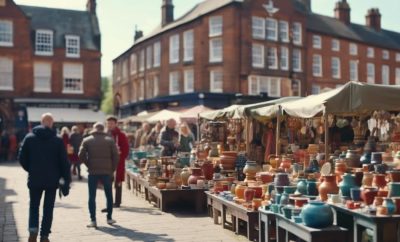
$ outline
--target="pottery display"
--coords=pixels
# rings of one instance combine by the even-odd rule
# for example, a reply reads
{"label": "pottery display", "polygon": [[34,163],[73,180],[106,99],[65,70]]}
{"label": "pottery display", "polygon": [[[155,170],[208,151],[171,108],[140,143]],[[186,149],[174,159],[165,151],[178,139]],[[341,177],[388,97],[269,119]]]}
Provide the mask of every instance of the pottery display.
{"label": "pottery display", "polygon": [[246,174],[246,178],[245,181],[255,181],[256,175],[256,174],[259,170],[259,168],[256,161],[248,161],[247,160],[246,165],[243,170],[243,173]]}
{"label": "pottery display", "polygon": [[362,181],[364,173],[361,168],[357,168],[353,173],[354,173],[356,186],[361,187],[362,185]]}
{"label": "pottery display", "polygon": [[396,206],[395,204],[391,198],[384,198],[384,200],[382,206],[387,208],[388,215],[393,215],[396,211]]}
{"label": "pottery display", "polygon": [[202,166],[202,171],[204,176],[206,180],[212,180],[213,178],[214,170],[213,163],[210,161],[205,161]]}
{"label": "pottery display", "polygon": [[275,186],[281,187],[286,186],[288,186],[290,183],[289,177],[287,173],[277,173],[276,175],[275,173],[275,178],[274,180]]}
{"label": "pottery display", "polygon": [[341,175],[342,175],[346,172],[347,168],[347,166],[345,162],[338,160],[335,163],[335,173],[337,173]]}
{"label": "pottery display", "polygon": [[188,186],[188,180],[191,174],[189,168],[183,168],[181,174],[180,174],[182,182],[183,185]]}
{"label": "pottery display", "polygon": [[373,178],[372,185],[380,188],[384,188],[386,185],[387,184],[386,179],[386,175],[382,174],[373,174]]}
{"label": "pottery display", "polygon": [[251,202],[253,199],[255,195],[255,190],[251,188],[247,187],[244,191],[244,198],[246,202]]}
{"label": "pottery display", "polygon": [[333,214],[332,210],[329,205],[325,204],[324,202],[318,201],[309,201],[309,203],[302,208],[301,216],[303,221],[306,226],[314,228],[323,228],[331,226],[333,223]]}
{"label": "pottery display", "polygon": [[364,172],[362,182],[362,186],[371,187],[372,185],[373,178],[373,174],[368,172]]}
{"label": "pottery display", "polygon": [[247,187],[248,186],[246,186],[242,184],[237,184],[235,188],[235,193],[236,197],[240,199],[244,199],[244,192]]}
{"label": "pottery display", "polygon": [[305,179],[298,179],[297,188],[296,193],[304,195],[308,194],[307,193],[307,180]]}
{"label": "pottery display", "polygon": [[313,180],[308,180],[307,183],[307,195],[312,196],[318,196],[319,193],[318,192],[317,182]]}
{"label": "pottery display", "polygon": [[192,185],[197,186],[197,181],[200,177],[202,175],[202,171],[201,168],[191,168],[192,173],[191,174],[188,179],[188,185]]}
{"label": "pottery display", "polygon": [[165,189],[170,189],[168,190],[177,189],[177,184],[173,182],[167,182],[165,186]]}
{"label": "pottery display", "polygon": [[399,197],[400,195],[400,182],[390,182],[389,184],[388,182],[388,187],[389,191],[388,196],[391,197]]}
{"label": "pottery display", "polygon": [[293,198],[294,202],[294,205],[299,208],[303,207],[304,205],[308,203],[309,199],[306,197],[295,197]]}
{"label": "pottery display", "polygon": [[375,137],[371,136],[369,136],[367,141],[364,146],[364,152],[366,151],[370,153],[376,151],[376,144]]}
{"label": "pottery display", "polygon": [[339,187],[337,186],[336,179],[336,175],[326,175],[324,176],[323,177],[323,181],[320,185],[318,189],[319,193],[319,195],[322,201],[326,201],[328,198],[328,194],[337,194],[339,191]]}
{"label": "pottery display", "polygon": [[350,189],[357,186],[355,182],[355,176],[349,173],[345,173],[342,177],[343,180],[342,181],[339,185],[339,186],[342,196],[346,197],[350,197]]}
{"label": "pottery display", "polygon": [[273,180],[273,174],[269,172],[258,172],[256,175],[256,179],[258,182],[262,182],[264,184],[271,183]]}
{"label": "pottery display", "polygon": [[349,167],[361,167],[360,156],[356,150],[347,150],[346,156],[345,159],[346,165]]}

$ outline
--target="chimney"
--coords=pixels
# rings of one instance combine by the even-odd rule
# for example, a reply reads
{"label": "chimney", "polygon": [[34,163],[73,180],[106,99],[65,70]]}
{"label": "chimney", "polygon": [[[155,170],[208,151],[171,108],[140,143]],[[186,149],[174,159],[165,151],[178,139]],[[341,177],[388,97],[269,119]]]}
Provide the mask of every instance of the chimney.
{"label": "chimney", "polygon": [[161,0],[163,1],[162,6],[162,26],[164,26],[174,21],[174,6],[172,2],[172,0]]}
{"label": "chimney", "polygon": [[311,0],[299,0],[306,8],[308,11],[312,11],[311,4]]}
{"label": "chimney", "polygon": [[371,28],[373,28],[378,31],[382,30],[381,29],[381,16],[380,12],[378,8],[371,8],[373,9],[369,9],[366,16],[366,25]]}
{"label": "chimney", "polygon": [[135,44],[136,42],[136,41],[142,37],[143,37],[143,31],[137,29],[137,27],[135,27],[134,42]]}
{"label": "chimney", "polygon": [[347,2],[347,0],[341,0],[337,2],[334,10],[335,14],[335,18],[346,24],[350,24],[351,22],[351,16],[350,14],[351,10],[349,5]]}
{"label": "chimney", "polygon": [[86,10],[91,13],[94,14],[96,14],[96,0],[88,0],[86,6]]}

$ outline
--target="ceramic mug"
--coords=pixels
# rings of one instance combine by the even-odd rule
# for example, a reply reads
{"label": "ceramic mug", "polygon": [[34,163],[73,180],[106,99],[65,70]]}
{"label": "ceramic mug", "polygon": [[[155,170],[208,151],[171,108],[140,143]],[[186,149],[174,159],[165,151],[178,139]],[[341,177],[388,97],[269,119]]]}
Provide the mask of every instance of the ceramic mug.
{"label": "ceramic mug", "polygon": [[282,206],[280,210],[282,214],[283,214],[285,218],[290,219],[291,219],[292,211],[292,207],[290,206]]}
{"label": "ceramic mug", "polygon": [[279,205],[277,204],[271,204],[270,206],[270,210],[275,213],[279,213]]}

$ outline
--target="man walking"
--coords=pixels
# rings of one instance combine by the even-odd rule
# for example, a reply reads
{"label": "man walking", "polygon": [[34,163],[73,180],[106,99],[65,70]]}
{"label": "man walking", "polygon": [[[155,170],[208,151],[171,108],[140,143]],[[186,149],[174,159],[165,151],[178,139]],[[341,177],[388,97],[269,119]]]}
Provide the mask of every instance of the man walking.
{"label": "man walking", "polygon": [[56,132],[53,129],[53,118],[50,113],[42,114],[41,124],[33,129],[32,133],[28,134],[23,141],[21,147],[19,155],[19,161],[24,170],[28,172],[28,185],[30,196],[29,223],[29,242],[36,242],[39,230],[39,208],[41,199],[44,192],[43,216],[40,233],[40,242],[49,242],[48,236],[51,232],[54,205],[56,197],[56,191],[59,186],[60,178],[64,178],[64,185],[68,191],[71,180],[70,171],[70,165],[67,159],[67,154],[62,140],[56,136]]}
{"label": "man walking", "polygon": [[112,176],[118,164],[119,156],[116,145],[113,139],[104,132],[105,126],[101,123],[96,123],[93,127],[94,129],[89,137],[85,138],[82,143],[78,154],[80,159],[88,168],[89,175],[88,177],[89,199],[88,203],[91,222],[87,227],[92,228],[97,228],[96,215],[96,196],[97,186],[99,181],[103,183],[106,198],[107,200],[107,223],[111,225],[117,222],[112,219],[113,206],[112,187]]}

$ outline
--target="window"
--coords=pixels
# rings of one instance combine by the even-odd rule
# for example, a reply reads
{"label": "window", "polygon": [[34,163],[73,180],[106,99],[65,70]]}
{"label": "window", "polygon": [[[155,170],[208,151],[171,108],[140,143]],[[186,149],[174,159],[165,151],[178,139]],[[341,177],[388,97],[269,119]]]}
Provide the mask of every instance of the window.
{"label": "window", "polygon": [[184,73],[184,91],[185,93],[189,93],[194,92],[194,71],[192,70],[185,70]]}
{"label": "window", "polygon": [[277,78],[275,78],[264,76],[250,76],[249,81],[249,95],[258,95],[262,93],[267,93],[269,96],[274,97],[280,97],[281,95],[281,80]]}
{"label": "window", "polygon": [[383,50],[382,53],[382,58],[385,60],[389,60],[390,57],[389,52],[388,50]]}
{"label": "window", "polygon": [[153,58],[154,64],[153,62],[153,67],[159,67],[161,62],[161,47],[160,42],[156,42],[155,44],[154,42],[153,48],[154,60]]}
{"label": "window", "polygon": [[169,78],[169,94],[171,95],[175,95],[180,93],[180,87],[179,72],[171,72]]}
{"label": "window", "polygon": [[132,55],[131,53],[130,60],[130,66],[131,74],[136,74],[137,72],[137,55],[133,53]]}
{"label": "window", "polygon": [[179,35],[178,34],[170,37],[169,41],[170,43],[169,48],[170,46],[169,53],[169,63],[171,64],[180,62],[179,61],[179,47],[180,43],[179,39]]}
{"label": "window", "polygon": [[122,75],[123,81],[127,81],[128,79],[128,60],[124,60],[122,66]]}
{"label": "window", "polygon": [[395,83],[396,85],[400,85],[400,68],[396,68],[395,79]]}
{"label": "window", "polygon": [[1,20],[0,21],[0,46],[13,46],[13,24],[11,21]]}
{"label": "window", "polygon": [[317,49],[321,49],[322,48],[321,37],[322,36],[314,35],[313,36],[313,48]]}
{"label": "window", "polygon": [[317,77],[321,77],[322,75],[322,60],[321,55],[313,55],[313,66],[312,64],[313,70],[313,76]]}
{"label": "window", "polygon": [[221,71],[211,71],[210,74],[210,92],[215,92],[222,93],[223,91],[223,72]]}
{"label": "window", "polygon": [[264,18],[258,17],[252,17],[252,35],[254,39],[265,39],[265,22]]}
{"label": "window", "polygon": [[139,66],[139,70],[140,72],[144,71],[145,67],[145,51],[144,49],[140,51],[140,55]]}
{"label": "window", "polygon": [[38,30],[36,31],[35,54],[38,55],[53,55],[53,32],[48,30]]}
{"label": "window", "polygon": [[371,63],[368,63],[367,66],[367,83],[374,84],[375,82],[375,65]]}
{"label": "window", "polygon": [[158,76],[154,76],[153,81],[153,97],[155,97],[159,95],[159,80]]}
{"label": "window", "polygon": [[296,45],[302,45],[302,27],[301,23],[295,22],[293,24],[293,43]]}
{"label": "window", "polygon": [[382,84],[387,85],[389,85],[390,84],[389,79],[390,71],[389,66],[385,65],[383,65],[382,68]]}
{"label": "window", "polygon": [[83,65],[81,64],[64,63],[63,68],[63,78],[64,82],[63,87],[63,93],[83,93]]}
{"label": "window", "polygon": [[354,60],[351,60],[350,63],[350,81],[359,81],[358,76],[358,61]]}
{"label": "window", "polygon": [[340,51],[340,41],[336,39],[332,39],[332,51]]}
{"label": "window", "polygon": [[271,47],[267,48],[267,54],[268,68],[271,69],[278,69],[277,51],[276,47]]}
{"label": "window", "polygon": [[139,92],[138,99],[140,100],[144,100],[145,87],[145,83],[144,79],[141,79],[139,83]]}
{"label": "window", "polygon": [[80,57],[80,37],[78,36],[67,35],[66,38],[66,56],[69,57]]}
{"label": "window", "polygon": [[280,68],[283,70],[288,70],[289,68],[289,55],[288,48],[286,47],[281,47],[280,58]]}
{"label": "window", "polygon": [[211,37],[218,36],[222,35],[223,29],[223,20],[222,16],[212,16],[214,17],[210,17],[209,22],[209,36]]}
{"label": "window", "polygon": [[252,47],[252,66],[256,68],[264,68],[264,46],[260,44],[253,44]]}
{"label": "window", "polygon": [[315,84],[314,84],[313,83],[312,88],[311,94],[316,95],[314,94],[319,94],[320,92],[320,86]]}
{"label": "window", "polygon": [[146,81],[145,83],[146,83],[145,93],[146,99],[149,99],[153,97],[153,92],[154,94],[153,88],[154,90],[153,81],[153,77],[149,77]]}
{"label": "window", "polygon": [[221,38],[215,38],[210,40],[210,62],[222,62],[223,60],[223,43]]}
{"label": "window", "polygon": [[301,50],[297,49],[295,49],[293,50],[292,65],[293,71],[300,72],[302,71],[302,67],[301,54]]}
{"label": "window", "polygon": [[396,62],[400,62],[400,53],[396,53]]}
{"label": "window", "polygon": [[152,58],[153,54],[152,53],[152,46],[148,46],[150,47],[147,47],[146,52],[146,67],[147,69],[151,69],[152,67],[152,61],[153,63]]}
{"label": "window", "polygon": [[193,30],[189,30],[189,31],[184,32],[184,61],[193,61],[194,55],[194,32]]}
{"label": "window", "polygon": [[288,22],[286,21],[279,21],[279,36],[281,41],[284,42],[289,42],[289,32],[288,28],[289,30]]}
{"label": "window", "polygon": [[374,48],[370,47],[368,47],[367,50],[367,57],[372,58],[374,58]]}
{"label": "window", "polygon": [[267,18],[266,20],[267,38],[269,40],[275,40],[275,42],[278,38],[278,32],[277,34],[278,27],[277,20],[271,18]]}
{"label": "window", "polygon": [[358,53],[358,48],[356,44],[354,43],[350,43],[349,47],[349,51],[350,55],[356,56]]}
{"label": "window", "polygon": [[341,77],[340,59],[336,57],[332,57],[331,60],[331,67],[332,77],[338,79]]}
{"label": "window", "polygon": [[12,91],[13,89],[13,60],[9,58],[0,57],[0,90],[5,90]]}

